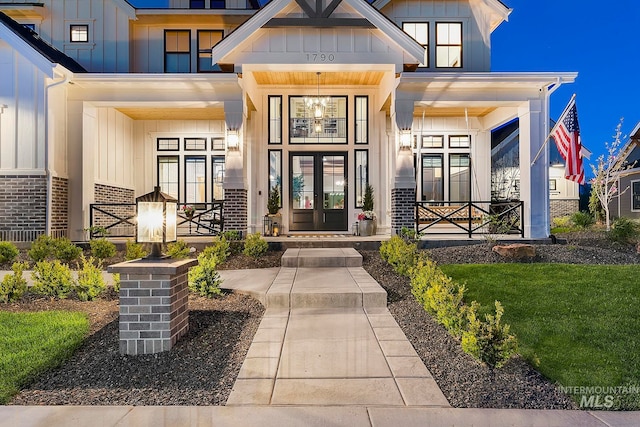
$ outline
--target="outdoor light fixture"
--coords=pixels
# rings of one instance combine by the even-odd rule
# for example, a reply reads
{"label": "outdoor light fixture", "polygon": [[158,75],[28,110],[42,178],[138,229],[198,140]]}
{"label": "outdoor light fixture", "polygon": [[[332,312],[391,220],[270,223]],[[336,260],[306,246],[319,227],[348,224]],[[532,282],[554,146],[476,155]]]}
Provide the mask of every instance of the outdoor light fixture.
{"label": "outdoor light fixture", "polygon": [[227,148],[230,149],[234,149],[232,150],[238,149],[239,143],[239,138],[238,131],[236,130],[228,130],[227,133]]}
{"label": "outdoor light fixture", "polygon": [[279,236],[279,224],[276,222],[274,222],[272,228],[272,236],[277,237]]}
{"label": "outdoor light fixture", "polygon": [[313,111],[313,117],[316,121],[316,127],[318,122],[324,118],[326,104],[327,102],[325,98],[320,98],[320,77],[321,73],[317,71],[317,97],[313,98],[307,98],[307,107]]}
{"label": "outdoor light fixture", "polygon": [[411,144],[411,130],[409,129],[404,129],[400,130],[400,147],[403,148],[410,148]]}
{"label": "outdoor light fixture", "polygon": [[152,243],[152,250],[147,259],[160,259],[164,257],[161,252],[163,243],[177,241],[177,200],[171,196],[160,191],[160,187],[156,186],[152,192],[136,198],[137,210],[137,242],[144,243]]}
{"label": "outdoor light fixture", "polygon": [[314,127],[314,131],[317,135],[318,134],[322,133],[323,129],[322,122],[321,120],[315,120]]}

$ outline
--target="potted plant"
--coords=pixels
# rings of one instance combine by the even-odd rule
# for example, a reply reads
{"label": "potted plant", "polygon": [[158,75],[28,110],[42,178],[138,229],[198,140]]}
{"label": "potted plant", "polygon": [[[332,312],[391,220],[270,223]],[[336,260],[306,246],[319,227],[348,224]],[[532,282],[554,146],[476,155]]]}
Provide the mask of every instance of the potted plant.
{"label": "potted plant", "polygon": [[267,203],[267,208],[269,215],[275,215],[279,212],[280,206],[280,196],[278,188],[275,185],[269,192]]}
{"label": "potted plant", "polygon": [[265,221],[264,226],[265,226],[264,233],[266,235],[278,235],[282,223],[281,216],[279,212],[280,208],[280,195],[278,187],[275,186],[270,189],[268,196],[267,203],[267,207],[268,213],[265,217]]}
{"label": "potted plant", "polygon": [[375,212],[373,211],[374,207],[374,196],[373,187],[367,182],[363,198],[363,211],[358,216],[358,222],[359,234],[362,236],[366,236],[375,235],[377,231],[377,220]]}
{"label": "potted plant", "polygon": [[182,209],[186,217],[190,220],[192,219],[195,213],[195,209],[193,206],[189,205],[184,205]]}

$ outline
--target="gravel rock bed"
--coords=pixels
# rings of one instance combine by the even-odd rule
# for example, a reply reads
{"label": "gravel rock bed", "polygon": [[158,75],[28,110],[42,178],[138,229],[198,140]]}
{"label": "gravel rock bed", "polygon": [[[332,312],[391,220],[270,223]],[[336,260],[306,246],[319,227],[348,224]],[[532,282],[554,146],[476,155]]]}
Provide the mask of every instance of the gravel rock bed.
{"label": "gravel rock bed", "polygon": [[228,294],[221,298],[207,299],[190,295],[189,331],[170,352],[140,356],[124,356],[119,354],[117,304],[113,304],[116,318],[89,337],[67,362],[57,369],[48,371],[16,396],[11,403],[17,405],[224,405],[228,397],[261,319],[264,310],[261,304],[252,298],[237,294]]}

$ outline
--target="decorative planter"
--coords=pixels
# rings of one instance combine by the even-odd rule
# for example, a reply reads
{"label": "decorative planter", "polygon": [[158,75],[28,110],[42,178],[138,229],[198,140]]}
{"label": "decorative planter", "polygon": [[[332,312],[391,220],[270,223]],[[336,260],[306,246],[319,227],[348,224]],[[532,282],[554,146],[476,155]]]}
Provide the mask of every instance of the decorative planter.
{"label": "decorative planter", "polygon": [[359,232],[360,236],[368,236],[375,235],[377,230],[377,227],[376,220],[360,220],[358,225],[359,229]]}

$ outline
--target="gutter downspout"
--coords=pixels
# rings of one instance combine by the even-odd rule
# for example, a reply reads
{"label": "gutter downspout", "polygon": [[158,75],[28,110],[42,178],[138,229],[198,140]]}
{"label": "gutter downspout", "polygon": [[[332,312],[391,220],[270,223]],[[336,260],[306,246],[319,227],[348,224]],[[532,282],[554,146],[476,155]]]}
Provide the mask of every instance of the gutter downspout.
{"label": "gutter downspout", "polygon": [[49,90],[54,87],[68,82],[69,78],[68,74],[64,73],[62,79],[63,80],[55,81],[45,87],[44,101],[45,107],[45,143],[44,152],[45,174],[47,190],[46,195],[45,231],[48,236],[51,232],[52,188],[52,177],[49,165]]}

